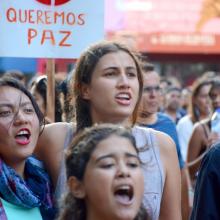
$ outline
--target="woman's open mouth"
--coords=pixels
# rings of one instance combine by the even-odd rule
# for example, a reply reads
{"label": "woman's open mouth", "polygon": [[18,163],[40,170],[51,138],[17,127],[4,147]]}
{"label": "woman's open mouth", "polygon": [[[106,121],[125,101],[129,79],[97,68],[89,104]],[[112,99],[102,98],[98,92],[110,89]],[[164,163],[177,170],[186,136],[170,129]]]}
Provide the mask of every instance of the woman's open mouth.
{"label": "woman's open mouth", "polygon": [[114,192],[115,197],[117,201],[118,202],[123,205],[130,205],[132,203],[134,195],[134,191],[132,186],[130,185],[122,185],[118,187],[117,187],[115,191]]}
{"label": "woman's open mouth", "polygon": [[128,93],[122,92],[124,93],[120,93],[115,96],[115,98],[117,102],[118,103],[122,105],[127,105],[125,106],[130,105],[131,101],[131,97],[130,93]]}
{"label": "woman's open mouth", "polygon": [[16,143],[22,145],[26,145],[30,143],[30,138],[31,134],[29,130],[27,129],[22,129],[20,130],[19,130],[15,137]]}

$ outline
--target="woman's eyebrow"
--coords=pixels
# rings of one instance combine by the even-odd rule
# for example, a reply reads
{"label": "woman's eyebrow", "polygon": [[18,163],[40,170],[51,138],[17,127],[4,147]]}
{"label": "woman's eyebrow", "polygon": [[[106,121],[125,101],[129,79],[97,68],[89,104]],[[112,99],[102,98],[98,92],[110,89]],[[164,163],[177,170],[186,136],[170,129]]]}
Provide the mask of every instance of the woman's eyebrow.
{"label": "woman's eyebrow", "polygon": [[[102,160],[108,158],[114,158],[115,157],[114,154],[106,154],[108,155],[104,155],[99,157],[94,161],[97,163]],[[125,155],[125,157],[130,158],[134,158],[138,160],[140,160],[138,156],[138,155],[126,152]]]}
{"label": "woman's eyebrow", "polygon": [[127,153],[124,155],[128,158],[134,158],[137,159],[140,163],[140,159],[138,155],[130,153]]}
{"label": "woman's eyebrow", "polygon": [[27,102],[22,102],[18,105],[23,106],[25,106],[31,104],[32,106],[32,102],[30,101],[25,101]]}
{"label": "woman's eyebrow", "polygon": [[103,68],[103,70],[116,70],[120,68],[116,66],[111,66]]}
{"label": "woman's eyebrow", "polygon": [[126,67],[126,69],[136,70],[137,68],[134,66],[130,66]]}
{"label": "woman's eyebrow", "polygon": [[139,158],[138,155],[130,153],[126,152],[128,153],[125,153],[126,157],[132,157]]}
{"label": "woman's eyebrow", "polygon": [[108,158],[113,158],[114,156],[114,154],[107,154],[102,156],[101,156],[96,159],[95,162],[96,163],[97,163],[102,160]]}
{"label": "woman's eyebrow", "polygon": [[[108,69],[116,70],[120,68],[121,67],[115,66],[109,66],[102,69],[105,70],[110,70]],[[126,67],[125,68],[125,69],[132,70],[136,70],[136,67],[134,66],[128,66]]]}
{"label": "woman's eyebrow", "polygon": [[[0,103],[0,107],[7,107],[12,108],[16,106],[16,105],[8,103]],[[19,103],[19,106],[23,106],[21,107],[28,105],[32,105],[31,101],[27,101],[25,102]]]}
{"label": "woman's eyebrow", "polygon": [[12,104],[6,103],[0,103],[0,107],[7,107],[12,108],[14,106]]}

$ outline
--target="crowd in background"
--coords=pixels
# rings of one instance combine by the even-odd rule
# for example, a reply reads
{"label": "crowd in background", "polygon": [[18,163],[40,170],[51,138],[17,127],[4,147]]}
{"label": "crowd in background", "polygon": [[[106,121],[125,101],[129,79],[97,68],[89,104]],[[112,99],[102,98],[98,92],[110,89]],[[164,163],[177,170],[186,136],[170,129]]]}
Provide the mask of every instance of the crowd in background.
{"label": "crowd in background", "polygon": [[[175,144],[179,165],[179,170],[181,174],[181,194],[182,200],[181,209],[182,219],[186,220],[190,218],[193,206],[194,194],[196,183],[201,162],[209,150],[211,146],[219,140],[219,134],[212,131],[211,124],[212,116],[216,109],[220,108],[220,78],[219,73],[211,72],[206,72],[194,81],[193,84],[183,87],[177,79],[162,78],[156,70],[153,64],[142,60],[140,65],[143,78],[143,92],[137,112],[137,119],[135,123],[139,126],[153,129],[167,134],[172,139]],[[1,78],[12,78],[20,81],[33,96],[42,114],[44,115],[46,124],[50,124],[56,122],[68,122],[73,124],[77,124],[77,110],[75,111],[79,103],[76,102],[77,96],[73,95],[71,87],[73,83],[71,79],[77,70],[74,69],[71,73],[66,74],[65,78],[61,79],[56,79],[55,88],[55,120],[49,118],[47,114],[47,75],[37,75],[27,83],[23,74],[18,71],[13,71],[5,73]],[[67,160],[72,168],[71,158],[74,153],[74,148],[68,152]],[[121,94],[122,100],[126,106],[127,94]],[[117,128],[112,127],[111,132],[119,136]],[[60,219],[71,219],[63,216],[68,216],[70,213],[63,213]],[[66,170],[69,174],[68,178],[72,175],[76,175],[75,172]],[[130,149],[136,156],[136,146]],[[139,166],[139,162],[135,158],[135,166]],[[74,188],[75,181],[70,182],[72,188]],[[141,217],[136,219],[147,219],[147,213],[144,218]],[[73,200],[66,198],[66,203]],[[163,185],[168,179],[168,175],[165,179]],[[165,206],[162,200],[161,207]],[[149,219],[153,218],[151,212]],[[86,138],[82,135],[79,139]],[[83,167],[78,167],[84,172]],[[77,141],[74,146],[80,144]],[[85,156],[85,152],[79,152]],[[108,78],[112,77],[110,72]],[[103,127],[97,129],[102,131]],[[151,200],[155,199],[152,195]],[[138,208],[141,202],[139,200]],[[175,193],[175,189],[171,189]],[[167,213],[163,213],[165,217]],[[172,160],[174,158],[167,158]],[[151,178],[158,178],[153,176]],[[47,132],[47,126],[45,131]]]}

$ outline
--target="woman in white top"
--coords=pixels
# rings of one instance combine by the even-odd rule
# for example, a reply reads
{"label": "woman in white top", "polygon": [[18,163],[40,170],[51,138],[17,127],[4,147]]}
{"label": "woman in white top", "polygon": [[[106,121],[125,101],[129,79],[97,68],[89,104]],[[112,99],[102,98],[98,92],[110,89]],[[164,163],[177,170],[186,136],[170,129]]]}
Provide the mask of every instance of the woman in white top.
{"label": "woman in white top", "polygon": [[[141,153],[140,158],[144,164],[145,182],[145,191],[144,202],[150,216],[153,220],[162,219],[177,220],[181,219],[180,179],[180,171],[178,165],[177,153],[173,141],[166,135],[160,132],[134,126],[137,111],[142,92],[142,87],[143,83],[141,69],[136,56],[126,47],[117,43],[111,42],[100,42],[90,47],[80,56],[75,69],[73,85],[76,101],[76,112],[77,132],[96,123],[107,123],[122,124],[128,126],[133,126],[133,133],[137,141],[137,144]],[[59,123],[46,126],[38,144],[36,154],[46,163],[55,185],[59,182],[60,171],[63,158],[63,149],[70,127],[67,123]]]}
{"label": "woman in white top", "polygon": [[199,121],[208,117],[211,109],[209,97],[209,91],[211,84],[211,82],[203,79],[199,79],[194,82],[194,83],[192,87],[192,91],[190,99],[189,107],[187,115],[180,119],[177,125],[177,130],[180,147],[181,151],[184,161],[186,161],[189,140],[192,134],[194,124]]}

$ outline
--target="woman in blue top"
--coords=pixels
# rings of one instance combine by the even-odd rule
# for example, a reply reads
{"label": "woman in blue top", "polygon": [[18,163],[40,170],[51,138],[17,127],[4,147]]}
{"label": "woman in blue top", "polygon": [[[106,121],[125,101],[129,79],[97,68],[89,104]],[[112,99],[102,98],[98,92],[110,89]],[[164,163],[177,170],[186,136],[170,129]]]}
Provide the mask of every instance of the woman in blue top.
{"label": "woman in blue top", "polygon": [[5,79],[0,79],[0,219],[5,220],[28,220],[33,219],[37,220],[48,219],[53,219],[55,213],[53,207],[53,203],[51,199],[50,183],[48,176],[44,170],[42,164],[37,160],[31,156],[36,145],[43,123],[43,117],[36,103],[31,95],[25,87],[16,80],[4,78]]}

